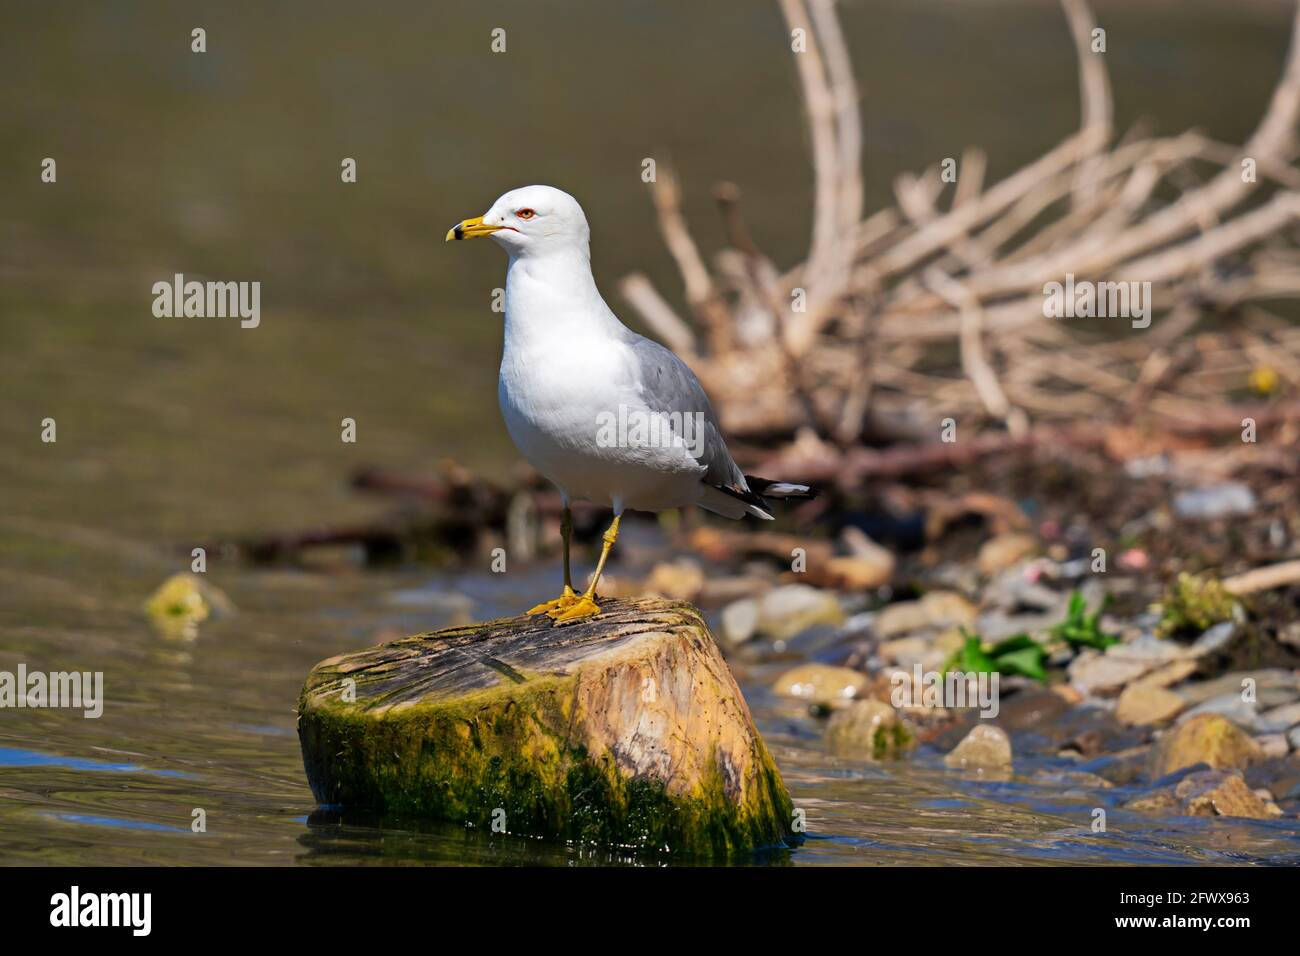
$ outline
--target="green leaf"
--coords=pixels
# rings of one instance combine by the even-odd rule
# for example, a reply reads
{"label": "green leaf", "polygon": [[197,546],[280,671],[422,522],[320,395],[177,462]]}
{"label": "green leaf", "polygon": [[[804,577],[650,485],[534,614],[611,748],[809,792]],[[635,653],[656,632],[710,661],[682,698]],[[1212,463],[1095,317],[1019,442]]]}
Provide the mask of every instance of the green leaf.
{"label": "green leaf", "polygon": [[1107,647],[1120,642],[1117,636],[1105,633],[1101,630],[1100,621],[1102,615],[1109,605],[1111,599],[1109,594],[1103,601],[1097,611],[1091,614],[1087,613],[1086,601],[1081,592],[1075,591],[1071,595],[1065,620],[1051,629],[1053,637],[1064,640],[1073,647],[1083,646],[1103,650]]}
{"label": "green leaf", "polygon": [[1003,640],[992,646],[988,652],[991,657],[996,658],[1010,652],[1026,648],[1040,646],[1027,633],[1019,633]]}
{"label": "green leaf", "polygon": [[1031,647],[1025,647],[997,657],[996,664],[1000,673],[1017,674],[1047,683],[1048,677],[1044,665],[1047,656],[1045,648],[1035,644]]}
{"label": "green leaf", "polygon": [[945,666],[945,672],[951,671],[992,673],[997,671],[997,667],[994,661],[983,649],[981,640],[978,635],[973,635],[963,629],[962,632],[966,638],[964,645],[953,654]]}

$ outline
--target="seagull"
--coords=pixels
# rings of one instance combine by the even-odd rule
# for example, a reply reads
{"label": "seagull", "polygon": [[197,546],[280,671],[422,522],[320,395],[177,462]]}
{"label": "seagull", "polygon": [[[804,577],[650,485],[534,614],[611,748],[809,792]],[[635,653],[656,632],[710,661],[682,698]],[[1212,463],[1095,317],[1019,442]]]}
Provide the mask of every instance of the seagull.
{"label": "seagull", "polygon": [[[446,233],[446,241],[491,236],[508,254],[503,352],[498,383],[499,404],[509,435],[526,459],[559,489],[563,505],[564,586],[560,596],[530,609],[528,614],[546,614],[558,624],[599,614],[595,591],[627,509],[652,512],[694,505],[735,520],[748,515],[772,520],[768,499],[812,498],[817,492],[805,485],[746,477],[729,454],[716,416],[696,375],[671,350],[626,328],[602,298],[591,272],[589,226],[581,205],[569,194],[551,186],[533,185],[505,192],[483,216],[463,220]],[[569,554],[572,525],[570,506],[575,499],[610,507],[614,515],[588,588],[580,596],[572,586]]]}

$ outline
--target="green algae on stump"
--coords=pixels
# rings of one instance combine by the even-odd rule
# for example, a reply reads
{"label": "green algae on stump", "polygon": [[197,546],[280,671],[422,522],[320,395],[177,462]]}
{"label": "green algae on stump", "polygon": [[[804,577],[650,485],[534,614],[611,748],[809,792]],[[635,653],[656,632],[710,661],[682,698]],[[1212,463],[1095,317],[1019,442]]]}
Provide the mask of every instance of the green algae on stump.
{"label": "green algae on stump", "polygon": [[581,842],[716,855],[780,844],[791,835],[792,803],[737,686],[699,612],[687,604],[660,600],[610,601],[597,617],[555,627],[545,616],[507,618],[423,634],[323,661],[311,671],[299,701],[298,729],[309,783],[321,804],[422,816],[489,828],[495,823],[512,833]]}

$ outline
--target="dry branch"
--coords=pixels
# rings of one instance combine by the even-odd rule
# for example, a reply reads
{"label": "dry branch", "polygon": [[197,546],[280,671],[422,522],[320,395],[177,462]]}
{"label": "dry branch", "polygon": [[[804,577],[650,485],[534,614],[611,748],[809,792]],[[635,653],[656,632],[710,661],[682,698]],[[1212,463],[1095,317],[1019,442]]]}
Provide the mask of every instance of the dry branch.
{"label": "dry branch", "polygon": [[[1194,132],[1157,138],[1134,131],[1114,144],[1112,92],[1102,55],[1091,50],[1096,21],[1085,0],[1060,0],[1078,61],[1081,114],[1079,131],[1001,182],[984,183],[985,154],[967,149],[946,209],[947,185],[934,169],[899,178],[895,205],[864,216],[862,206],[862,139],[858,90],[833,0],[779,0],[788,28],[804,34],[793,55],[808,127],[814,176],[812,237],[805,261],[778,273],[742,226],[734,185],[717,191],[731,247],[717,253],[711,274],[686,230],[672,172],[655,188],[655,205],[696,321],[709,333],[702,345],[642,276],[629,277],[623,292],[658,335],[691,357],[729,431],[749,448],[766,447],[790,461],[817,447],[812,472],[823,471],[840,483],[888,469],[864,444],[883,435],[933,440],[940,420],[950,416],[1005,428],[1015,444],[1033,440],[1028,420],[1057,430],[1084,417],[1183,429],[1230,413],[1253,381],[1300,387],[1300,334],[1253,302],[1300,299],[1300,171],[1293,166],[1300,109],[1300,5],[1295,12],[1291,44],[1276,89],[1253,134],[1241,148],[1213,142]],[[1084,283],[1135,283],[1150,290],[1146,315],[1107,318],[1104,330],[1045,315],[1047,285],[1067,279]],[[964,455],[930,448],[937,462],[956,466]]]}

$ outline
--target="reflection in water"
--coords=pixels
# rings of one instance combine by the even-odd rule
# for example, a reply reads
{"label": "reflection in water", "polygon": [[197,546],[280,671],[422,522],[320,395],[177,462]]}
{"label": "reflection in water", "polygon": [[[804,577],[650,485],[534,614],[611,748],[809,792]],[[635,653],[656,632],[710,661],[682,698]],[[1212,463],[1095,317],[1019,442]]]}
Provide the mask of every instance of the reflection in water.
{"label": "reflection in water", "polygon": [[187,828],[179,827],[147,822],[127,820],[109,817],[79,814],[50,814],[55,819],[70,823],[109,827],[118,827],[131,830],[136,830],[160,832],[186,833],[191,831]]}
{"label": "reflection in water", "polygon": [[178,771],[159,771],[147,770],[134,764],[120,763],[109,763],[92,760],[36,753],[15,748],[0,747],[0,768],[13,767],[55,767],[86,771],[111,772],[132,772],[153,773],[161,776],[184,777],[191,775]]}

